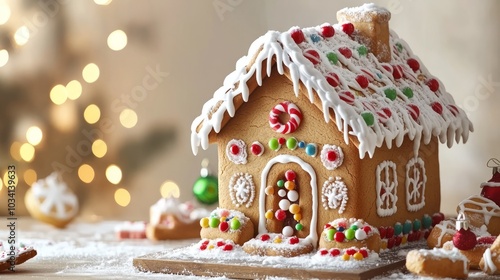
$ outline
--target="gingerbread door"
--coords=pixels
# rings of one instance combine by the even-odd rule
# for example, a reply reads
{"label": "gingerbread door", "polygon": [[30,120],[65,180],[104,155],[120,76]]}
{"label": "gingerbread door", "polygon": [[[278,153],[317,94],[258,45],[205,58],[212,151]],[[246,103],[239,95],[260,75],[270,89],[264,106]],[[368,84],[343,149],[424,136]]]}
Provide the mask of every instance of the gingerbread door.
{"label": "gingerbread door", "polygon": [[309,239],[316,247],[317,233],[316,231],[318,204],[316,174],[313,167],[298,157],[287,155],[279,155],[269,161],[264,168],[261,175],[261,188],[259,200],[259,234],[269,232],[280,233],[287,237],[293,236]]}

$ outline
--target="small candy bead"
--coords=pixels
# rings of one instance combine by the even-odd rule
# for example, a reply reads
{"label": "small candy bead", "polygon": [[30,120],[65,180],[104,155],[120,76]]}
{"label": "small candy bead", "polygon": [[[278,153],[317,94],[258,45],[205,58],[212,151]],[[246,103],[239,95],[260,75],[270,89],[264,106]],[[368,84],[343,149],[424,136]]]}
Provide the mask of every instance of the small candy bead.
{"label": "small candy bead", "polygon": [[330,241],[334,240],[334,236],[336,232],[337,231],[333,228],[330,228],[326,230],[326,237],[328,241]]}
{"label": "small candy bead", "polygon": [[234,218],[231,220],[230,227],[232,230],[237,230],[241,227],[241,223],[237,218]]}
{"label": "small candy bead", "polygon": [[311,34],[310,37],[313,43],[317,43],[321,41],[322,39],[319,35],[315,34]]}
{"label": "small candy bead", "polygon": [[298,143],[299,148],[305,148],[306,145],[305,142],[301,141]]}
{"label": "small candy bead", "polygon": [[310,50],[306,50],[303,54],[305,58],[306,57],[313,65],[319,64],[321,61],[321,60],[320,56],[318,52],[312,49],[308,49]]}
{"label": "small candy bead", "polygon": [[358,225],[356,224],[352,224],[350,227],[350,229],[355,230],[359,229],[358,228]]}
{"label": "small candy bead", "polygon": [[295,226],[295,228],[298,232],[299,231],[303,230],[303,225],[301,223],[297,223]]}
{"label": "small candy bead", "polygon": [[280,237],[276,237],[273,241],[273,242],[278,244],[282,242],[282,239]]}
{"label": "small candy bead", "polygon": [[332,162],[336,160],[338,157],[337,153],[334,151],[328,151],[327,153],[327,157],[326,157],[328,161],[332,161]]}
{"label": "small candy bead", "polygon": [[298,200],[299,196],[298,192],[294,190],[289,190],[287,194],[287,198],[292,202],[294,202]]}
{"label": "small candy bead", "polygon": [[330,251],[330,255],[334,257],[337,256],[339,256],[341,252],[340,251],[340,250],[336,248],[332,248]]}
{"label": "small candy bead", "polygon": [[350,256],[348,254],[344,254],[342,257],[342,260],[346,261],[350,260]]}
{"label": "small candy bead", "polygon": [[408,220],[406,221],[405,222],[403,226],[403,234],[407,234],[412,230],[413,226],[412,222]]}
{"label": "small candy bead", "polygon": [[220,223],[219,226],[219,230],[222,232],[227,232],[229,229],[229,224],[225,221],[224,221]]}
{"label": "small candy bead", "polygon": [[225,244],[222,250],[225,251],[231,251],[233,249],[233,245],[231,244]]}
{"label": "small candy bead", "polygon": [[293,235],[294,231],[294,229],[290,226],[285,226],[282,231],[282,233],[285,237],[289,237]]}
{"label": "small candy bead", "polygon": [[355,231],[353,229],[349,228],[344,231],[345,237],[348,240],[353,240],[355,237]]}
{"label": "small candy bead", "polygon": [[411,69],[415,72],[419,70],[420,69],[420,65],[418,61],[417,60],[413,58],[409,58],[407,61],[407,63]]}
{"label": "small candy bead", "polygon": [[424,214],[423,218],[422,219],[422,227],[425,229],[429,229],[431,227],[432,223],[432,219],[428,214]]}
{"label": "small candy bead", "polygon": [[421,228],[421,221],[419,219],[415,219],[413,222],[413,230],[415,231],[419,231]]}
{"label": "small candy bead", "polygon": [[289,239],[289,244],[294,245],[294,244],[298,244],[300,241],[298,237],[294,236]]}
{"label": "small candy bead", "polygon": [[360,252],[356,252],[353,256],[354,259],[358,261],[360,261],[364,259],[364,257]]}
{"label": "small candy bead", "polygon": [[292,170],[287,170],[285,173],[285,177],[287,181],[294,181],[296,177],[296,173]]}
{"label": "small candy bead", "polygon": [[291,204],[289,208],[290,213],[295,214],[299,213],[300,211],[300,206],[297,204]]}
{"label": "small candy bead", "polygon": [[420,111],[417,105],[411,104],[410,103],[407,107],[407,109],[411,117],[414,121],[417,121],[419,117],[420,113]]}
{"label": "small candy bead", "polygon": [[255,141],[257,142],[252,143],[250,149],[252,153],[253,154],[257,156],[263,155],[264,149],[263,145],[259,142]]}
{"label": "small candy bead", "polygon": [[205,217],[201,219],[200,220],[200,226],[203,228],[208,228],[209,226],[209,219]]}
{"label": "small candy bead", "polygon": [[394,226],[394,233],[396,236],[401,234],[403,229],[403,225],[402,227],[401,223],[397,222]]}
{"label": "small candy bead", "polygon": [[362,89],[363,89],[367,88],[369,84],[369,80],[368,79],[365,75],[361,74],[362,75],[357,75],[355,79],[356,81]]}
{"label": "small candy bead", "polygon": [[400,44],[399,42],[395,44],[398,51],[401,52],[403,51],[403,47],[401,43]]}
{"label": "small candy bead", "polygon": [[285,145],[286,143],[286,139],[282,137],[278,138],[278,143],[281,145]]}
{"label": "small candy bead", "polygon": [[310,156],[315,157],[317,153],[317,148],[316,144],[312,143],[311,143],[307,144],[307,145],[305,149],[306,154]]}
{"label": "small candy bead", "polygon": [[368,256],[368,251],[364,249],[360,249],[359,252],[360,253],[362,254],[363,258],[367,258]]}
{"label": "small candy bead", "polygon": [[297,213],[296,215],[295,213],[293,217],[295,221],[300,221],[302,218],[302,214],[301,213]]}
{"label": "small candy bead", "polygon": [[277,220],[282,221],[286,218],[286,212],[281,209],[279,209],[275,212],[275,216]]}
{"label": "small candy bead", "polygon": [[367,46],[361,45],[357,50],[359,55],[362,56],[367,55],[368,51],[366,47]]}
{"label": "small candy bead", "polygon": [[334,238],[336,242],[343,242],[345,238],[345,237],[344,233],[338,231],[334,234]]}
{"label": "small candy bead", "polygon": [[291,150],[295,150],[297,147],[297,139],[295,137],[291,137],[286,140],[286,144],[287,148]]}
{"label": "small candy bead", "polygon": [[433,102],[431,105],[432,109],[437,113],[441,115],[443,111],[443,109],[442,105],[438,102]]}
{"label": "small candy bead", "polygon": [[287,190],[294,190],[296,186],[295,185],[294,181],[286,181],[284,185]]}
{"label": "small candy bead", "polygon": [[354,25],[351,23],[344,23],[346,24],[342,24],[341,29],[342,27],[343,32],[350,36],[351,35],[352,35],[355,29]]}
{"label": "small candy bead", "polygon": [[240,148],[236,145],[232,145],[230,148],[230,152],[234,155],[236,155],[240,152]]}
{"label": "small candy bead", "polygon": [[368,127],[369,126],[373,126],[374,124],[374,117],[372,113],[370,112],[365,112],[361,113],[361,115]]}
{"label": "small candy bead", "polygon": [[270,236],[267,234],[262,234],[260,238],[262,242],[263,241],[266,241],[270,239]]}
{"label": "small candy bead", "polygon": [[413,96],[413,90],[409,87],[404,87],[402,91],[404,95],[408,97],[408,98],[412,98]]}
{"label": "small candy bead", "polygon": [[265,217],[266,219],[271,220],[274,218],[274,214],[272,210],[268,210],[267,212],[266,210]]}
{"label": "small candy bead", "polygon": [[335,29],[330,25],[324,25],[320,27],[320,31],[323,37],[329,38],[334,36],[335,32]]}
{"label": "small candy bead", "polygon": [[284,180],[278,180],[277,182],[277,186],[281,188],[284,187]]}
{"label": "small candy bead", "polygon": [[397,79],[401,79],[403,76],[403,69],[401,65],[393,65],[393,71],[392,75],[393,73],[393,78],[397,80]]}
{"label": "small candy bead", "polygon": [[392,101],[394,101],[396,99],[397,95],[397,93],[395,89],[393,88],[388,88],[384,90],[384,93],[386,97]]}
{"label": "small candy bead", "polygon": [[326,56],[329,61],[332,65],[337,65],[338,61],[338,57],[337,54],[333,53],[334,52],[330,52],[326,54]]}
{"label": "small candy bead", "polygon": [[286,190],[285,189],[281,189],[278,191],[278,195],[281,197],[285,197],[287,194]]}
{"label": "small candy bead", "polygon": [[278,141],[279,140],[275,138],[271,138],[269,141],[268,145],[270,149],[276,151],[280,149],[280,145]]}
{"label": "small candy bead", "polygon": [[209,221],[209,226],[212,228],[217,228],[220,222],[220,220],[219,219],[215,217],[211,217]]}
{"label": "small candy bead", "polygon": [[344,56],[344,57],[348,59],[352,57],[352,52],[349,48],[345,47],[342,47],[337,50]]}
{"label": "small candy bead", "polygon": [[296,30],[291,31],[291,36],[295,43],[298,44],[302,43],[305,39],[303,32],[299,29],[294,29]]}
{"label": "small candy bead", "polygon": [[355,238],[358,240],[365,240],[367,237],[367,233],[362,229],[357,229],[355,232]]}
{"label": "small candy bead", "polygon": [[350,91],[341,91],[339,94],[340,99],[350,105],[353,105],[354,103],[355,98],[352,92]]}
{"label": "small candy bead", "polygon": [[290,201],[286,199],[281,199],[278,204],[281,210],[286,211],[289,209],[290,205]]}
{"label": "small candy bead", "polygon": [[436,79],[432,78],[433,79],[429,79],[426,83],[430,90],[434,92],[438,91],[439,89],[439,83]]}
{"label": "small candy bead", "polygon": [[272,186],[267,186],[265,190],[266,195],[273,195],[274,193],[274,187]]}
{"label": "small candy bead", "polygon": [[337,87],[340,83],[340,81],[338,75],[336,73],[330,72],[325,77],[327,82],[333,87]]}

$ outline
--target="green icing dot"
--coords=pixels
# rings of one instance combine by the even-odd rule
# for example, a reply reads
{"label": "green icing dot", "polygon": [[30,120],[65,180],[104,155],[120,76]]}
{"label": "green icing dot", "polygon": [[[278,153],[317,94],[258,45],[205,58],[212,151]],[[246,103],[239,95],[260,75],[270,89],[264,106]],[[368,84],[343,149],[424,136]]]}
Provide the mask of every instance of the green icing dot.
{"label": "green icing dot", "polygon": [[355,231],[352,229],[350,228],[346,230],[345,231],[344,233],[347,240],[353,240],[355,237]]}
{"label": "green icing dot", "polygon": [[220,220],[217,218],[213,217],[209,219],[209,225],[211,228],[215,228],[219,226]]}
{"label": "green icing dot", "polygon": [[372,126],[374,123],[374,117],[372,113],[370,112],[364,112],[362,113],[361,114],[361,115],[363,118],[365,122],[368,126]]}
{"label": "green icing dot", "polygon": [[336,54],[332,52],[330,52],[326,54],[327,57],[331,64],[336,65],[338,61],[338,58]]}
{"label": "green icing dot", "polygon": [[297,231],[301,231],[303,229],[303,225],[301,223],[297,223],[295,226],[295,228]]}
{"label": "green icing dot", "polygon": [[293,137],[289,138],[288,138],[286,142],[286,145],[288,149],[292,150],[296,149],[297,145],[297,139]]}
{"label": "green icing dot", "polygon": [[359,55],[363,56],[367,54],[368,50],[367,50],[366,46],[362,45],[360,47],[359,46],[357,50],[359,54]]}
{"label": "green icing dot", "polygon": [[384,90],[385,96],[391,100],[392,100],[392,101],[396,99],[397,95],[397,93],[395,89],[391,88],[388,88]]}
{"label": "green icing dot", "polygon": [[401,43],[400,44],[399,42],[395,44],[399,52],[402,52],[403,51],[403,47]]}
{"label": "green icing dot", "polygon": [[284,187],[284,180],[280,180],[277,182],[277,186],[281,188],[282,187]]}
{"label": "green icing dot", "polygon": [[278,150],[280,146],[278,140],[279,139],[273,138],[270,139],[268,144],[271,149],[275,151],[277,151]]}
{"label": "green icing dot", "polygon": [[413,90],[409,87],[404,87],[402,91],[404,95],[408,97],[408,98],[412,98],[413,96]]}

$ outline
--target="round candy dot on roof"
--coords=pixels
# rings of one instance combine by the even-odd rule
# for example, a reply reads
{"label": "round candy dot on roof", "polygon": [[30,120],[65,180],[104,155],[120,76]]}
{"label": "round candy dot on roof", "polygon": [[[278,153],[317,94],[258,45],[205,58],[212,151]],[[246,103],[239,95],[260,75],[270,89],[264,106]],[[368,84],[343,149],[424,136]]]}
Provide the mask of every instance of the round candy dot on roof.
{"label": "round candy dot on roof", "polygon": [[403,69],[401,65],[395,65],[391,68],[393,68],[393,72],[392,72],[394,79],[401,79],[403,76]]}
{"label": "round candy dot on roof", "polygon": [[362,75],[357,75],[355,79],[359,85],[360,87],[364,89],[368,87],[369,83],[369,81],[367,77],[365,75],[361,74]]}
{"label": "round candy dot on roof", "polygon": [[433,102],[431,105],[432,109],[437,113],[441,115],[443,111],[443,109],[442,105],[438,102]]}
{"label": "round candy dot on roof", "polygon": [[338,93],[340,94],[339,95],[340,99],[350,105],[353,105],[354,103],[355,98],[353,93],[350,91],[342,91]]}
{"label": "round candy dot on roof", "polygon": [[303,32],[299,29],[296,29],[291,32],[291,36],[295,43],[298,44],[302,43],[305,39]]}
{"label": "round candy dot on roof", "polygon": [[313,65],[319,64],[321,61],[320,56],[318,52],[312,49],[308,49],[310,50],[306,50],[303,54],[305,58],[306,57]]}
{"label": "round candy dot on roof", "polygon": [[395,44],[396,47],[399,52],[402,52],[403,50],[403,45],[402,44],[398,42],[398,43]]}
{"label": "round candy dot on roof", "polygon": [[368,51],[366,47],[367,46],[362,45],[360,46],[359,46],[357,50],[359,55],[362,56],[367,55]]}
{"label": "round candy dot on roof", "polygon": [[326,54],[326,56],[332,65],[336,65],[338,61],[338,58],[336,54],[332,52],[330,52]]}
{"label": "round candy dot on roof", "polygon": [[352,57],[352,51],[347,47],[342,47],[337,50],[344,56],[344,57],[348,59]]}
{"label": "round candy dot on roof", "polygon": [[335,29],[330,25],[323,25],[322,27],[321,25],[320,31],[322,36],[328,38],[333,37],[335,33]]}
{"label": "round candy dot on roof", "polygon": [[397,93],[395,89],[393,88],[386,88],[384,91],[385,96],[389,99],[393,101],[396,99],[397,95]]}
{"label": "round candy dot on roof", "polygon": [[346,24],[342,24],[341,29],[342,27],[343,32],[350,36],[351,35],[352,35],[355,29],[354,25],[351,23],[344,23]]}
{"label": "round candy dot on roof", "polygon": [[419,117],[420,113],[420,111],[417,105],[413,104],[409,104],[407,107],[407,109],[411,117],[414,121],[417,121]]}
{"label": "round candy dot on roof", "polygon": [[370,112],[365,112],[361,113],[361,115],[362,116],[364,120],[368,127],[369,126],[373,126],[374,124],[374,117],[372,113]]}
{"label": "round candy dot on roof", "polygon": [[417,60],[413,58],[409,58],[407,61],[407,63],[411,69],[415,72],[419,70],[420,69],[420,65],[418,61]]}
{"label": "round candy dot on roof", "polygon": [[387,122],[392,115],[392,113],[390,109],[386,107],[384,107],[378,112],[377,113],[379,120],[384,123]]}
{"label": "round candy dot on roof", "polygon": [[339,78],[337,74],[332,72],[329,72],[325,77],[328,83],[333,87],[337,87],[339,84]]}
{"label": "round candy dot on roof", "polygon": [[412,98],[413,96],[413,90],[409,87],[404,87],[402,91],[404,95],[408,97],[408,98]]}
{"label": "round candy dot on roof", "polygon": [[432,78],[430,79],[426,82],[427,87],[428,86],[431,91],[435,92],[439,90],[439,83],[436,79]]}
{"label": "round candy dot on roof", "polygon": [[314,44],[315,43],[320,42],[322,39],[319,35],[315,34],[311,34],[310,37]]}

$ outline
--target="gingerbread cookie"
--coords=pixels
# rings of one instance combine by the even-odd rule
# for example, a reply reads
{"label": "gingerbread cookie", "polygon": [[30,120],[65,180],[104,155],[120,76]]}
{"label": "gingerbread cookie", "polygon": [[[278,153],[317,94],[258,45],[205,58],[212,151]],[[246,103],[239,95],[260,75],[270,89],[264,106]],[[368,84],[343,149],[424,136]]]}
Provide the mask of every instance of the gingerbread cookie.
{"label": "gingerbread cookie", "polygon": [[[477,270],[481,269],[480,266],[480,262],[483,257],[484,252],[491,246],[495,238],[495,237],[491,236],[486,237],[481,237],[477,239],[477,244],[473,249],[467,250],[458,250],[469,260],[469,268],[472,270]],[[452,241],[449,241],[443,244],[443,249],[448,250],[452,250],[457,247],[454,246]]]}
{"label": "gingerbread cookie", "polygon": [[450,278],[466,279],[468,276],[469,267],[467,258],[463,255],[462,255],[458,249],[447,250],[440,248],[435,248],[431,250],[412,250],[407,254],[406,263],[406,268],[411,272],[420,276],[436,277],[441,278],[449,277]]}
{"label": "gingerbread cookie", "polygon": [[133,222],[129,221],[127,221],[115,226],[115,232],[117,236],[118,239],[142,239],[146,238],[146,222],[140,221]]}
{"label": "gingerbread cookie", "polygon": [[[9,247],[7,246],[6,251],[2,251],[0,255],[0,271],[6,270],[8,269],[14,271],[16,266],[21,264],[34,257],[37,255],[37,251],[32,248],[34,247],[25,247],[15,248],[11,252]],[[0,248],[4,248],[3,247],[0,243]]]}
{"label": "gingerbread cookie", "polygon": [[486,273],[492,275],[500,275],[500,236],[495,239],[495,240],[491,246],[491,247],[486,249],[481,260],[479,264],[480,268]]}
{"label": "gingerbread cookie", "polygon": [[247,242],[243,245],[243,250],[249,254],[253,255],[268,256],[275,256],[292,257],[301,255],[309,253],[313,251],[314,247],[309,240],[296,237],[297,236],[287,237],[281,234],[273,233],[266,233],[258,235],[255,239],[253,239]]}
{"label": "gingerbread cookie", "polygon": [[440,248],[447,242],[452,240],[453,236],[456,232],[455,225],[455,221],[449,220],[444,220],[435,225],[431,231],[427,239],[427,243],[429,248]]}
{"label": "gingerbread cookie", "polygon": [[26,192],[25,199],[25,204],[30,214],[35,218],[59,228],[63,228],[74,219],[78,212],[79,206],[77,197],[73,192],[61,179],[57,173],[53,173],[46,178],[39,180],[32,185],[30,189]]}
{"label": "gingerbread cookie", "polygon": [[200,220],[200,224],[202,228],[200,234],[201,238],[208,239],[212,239],[221,238],[227,240],[231,240],[238,245],[242,245],[253,237],[254,233],[254,224],[244,214],[238,211],[218,208],[212,212],[209,217],[205,217]]}
{"label": "gingerbread cookie", "polygon": [[457,213],[463,212],[470,221],[471,225],[478,228],[484,225],[487,225],[487,230],[490,234],[495,235],[500,235],[500,207],[493,201],[485,197],[478,195],[473,195],[459,203],[457,209]]}
{"label": "gingerbread cookie", "polygon": [[326,224],[319,240],[319,248],[331,249],[333,248],[344,249],[352,247],[361,248],[365,247],[372,251],[379,252],[381,243],[380,235],[377,229],[373,227],[361,220],[340,218]]}

